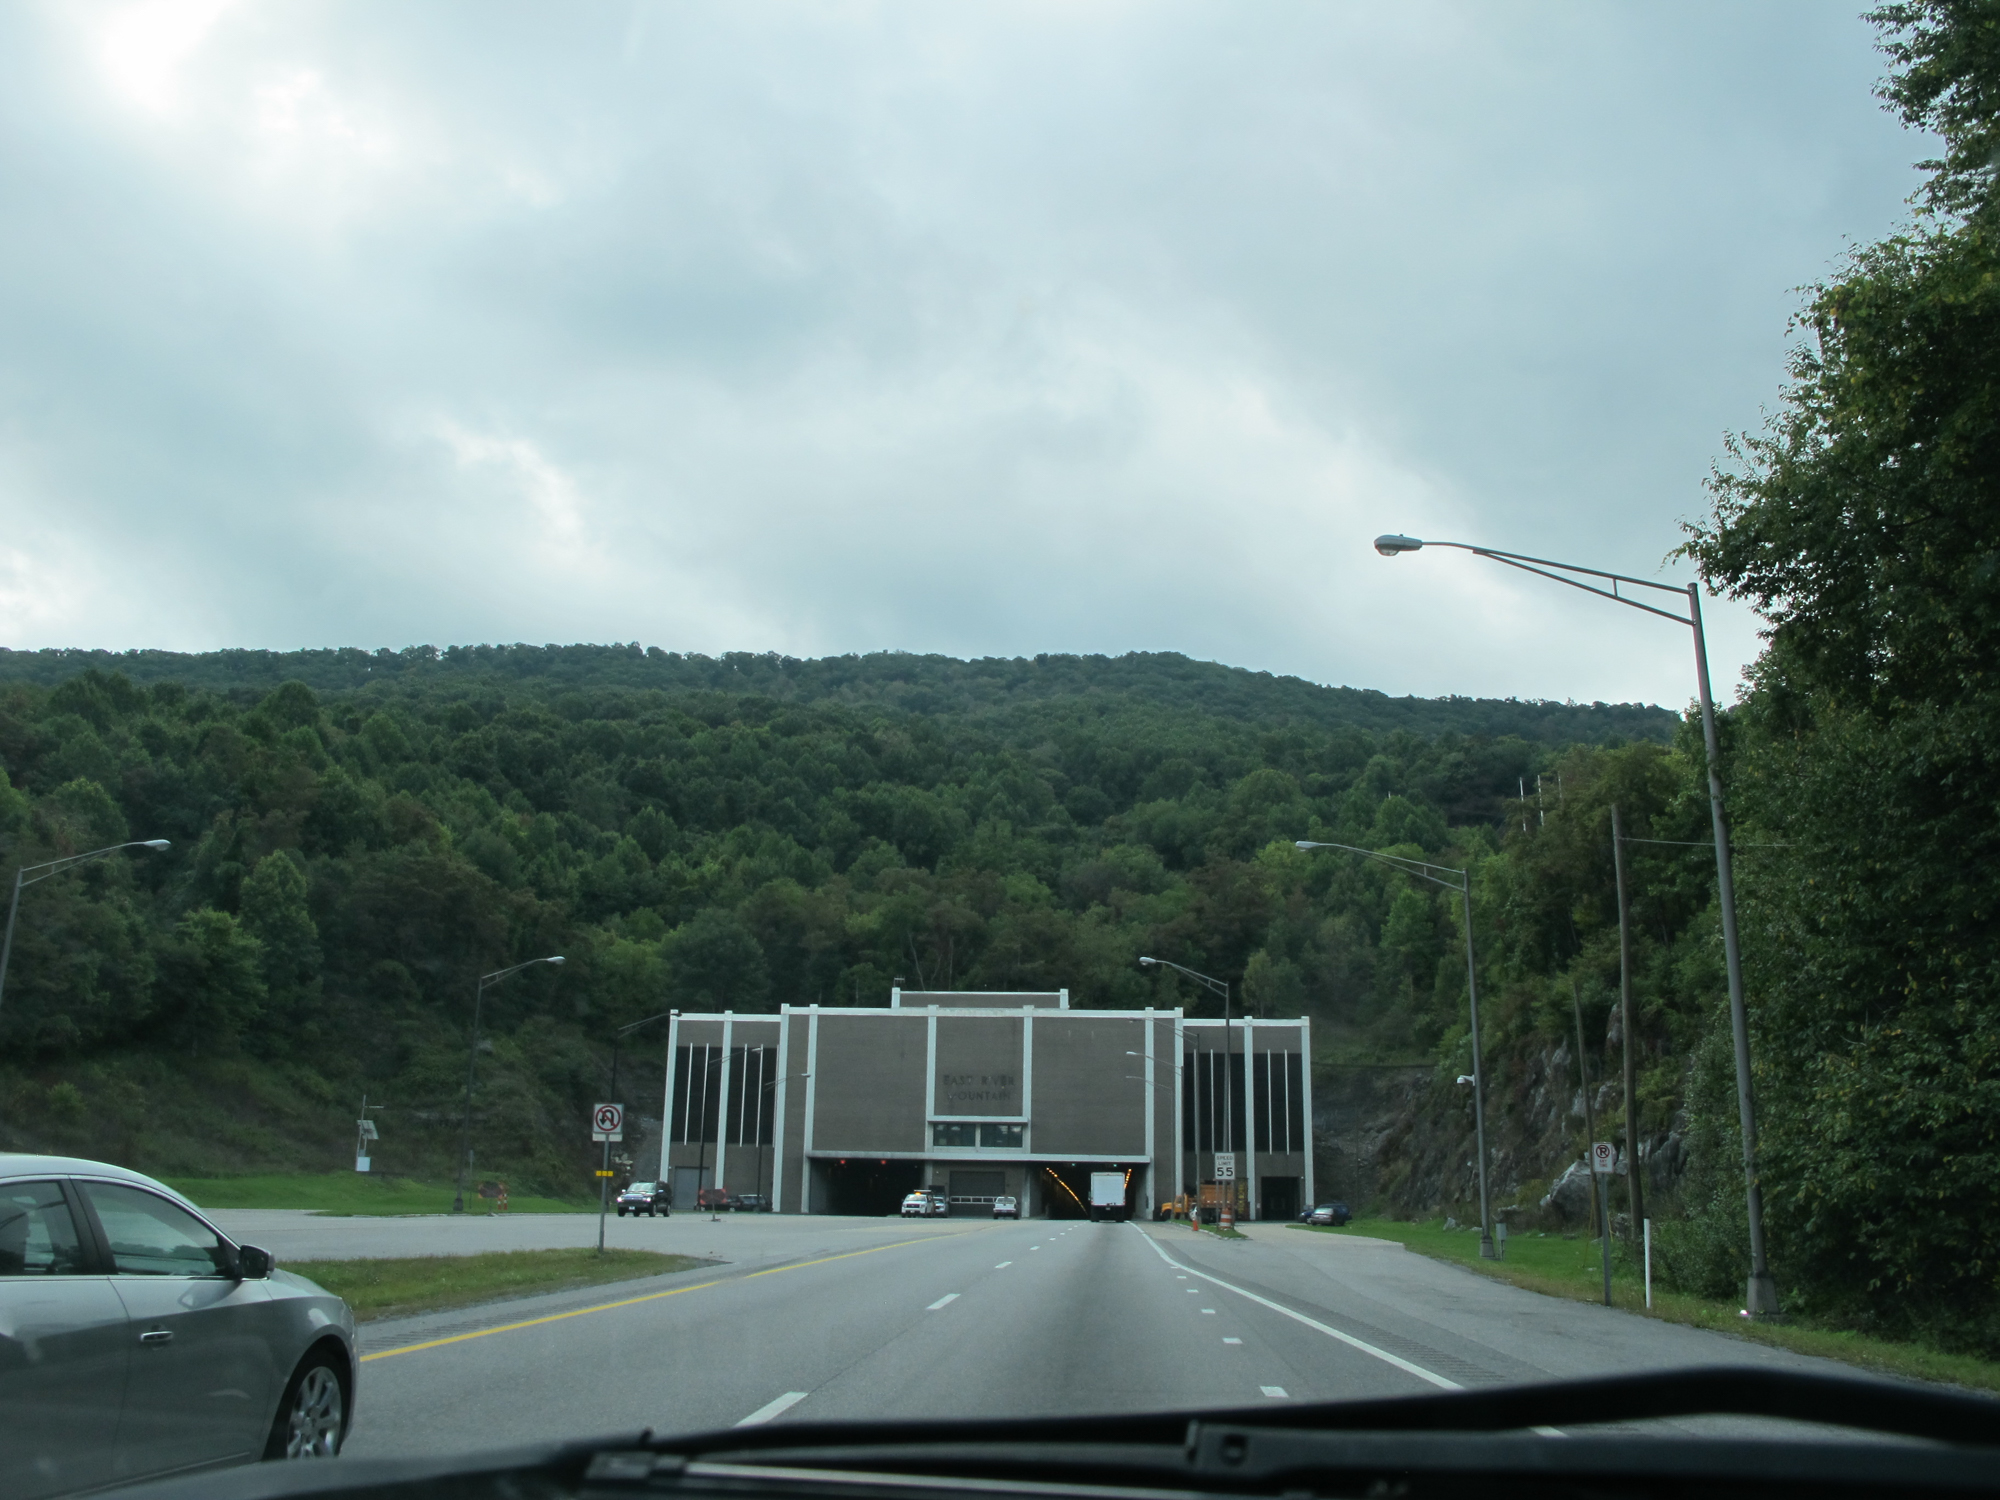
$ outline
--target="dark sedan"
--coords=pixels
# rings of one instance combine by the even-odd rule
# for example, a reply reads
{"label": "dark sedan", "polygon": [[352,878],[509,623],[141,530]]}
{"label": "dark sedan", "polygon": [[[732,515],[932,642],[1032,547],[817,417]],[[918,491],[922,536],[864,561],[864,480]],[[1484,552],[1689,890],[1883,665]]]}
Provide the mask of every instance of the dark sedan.
{"label": "dark sedan", "polygon": [[0,1493],[21,1500],[134,1481],[153,1475],[272,1458],[333,1457],[351,1422],[357,1373],[352,1313],[343,1301],[302,1277],[276,1269],[268,1251],[230,1241],[182,1197],[153,1179],[118,1167],[72,1158],[0,1154]]}

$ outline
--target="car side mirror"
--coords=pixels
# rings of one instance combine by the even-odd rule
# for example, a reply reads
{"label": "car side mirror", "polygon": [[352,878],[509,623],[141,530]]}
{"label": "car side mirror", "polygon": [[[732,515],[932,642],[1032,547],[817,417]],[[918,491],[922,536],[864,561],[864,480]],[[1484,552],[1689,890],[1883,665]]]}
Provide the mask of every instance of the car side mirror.
{"label": "car side mirror", "polygon": [[247,1280],[268,1278],[275,1267],[275,1259],[269,1251],[252,1245],[238,1246],[236,1258],[236,1274],[239,1279]]}

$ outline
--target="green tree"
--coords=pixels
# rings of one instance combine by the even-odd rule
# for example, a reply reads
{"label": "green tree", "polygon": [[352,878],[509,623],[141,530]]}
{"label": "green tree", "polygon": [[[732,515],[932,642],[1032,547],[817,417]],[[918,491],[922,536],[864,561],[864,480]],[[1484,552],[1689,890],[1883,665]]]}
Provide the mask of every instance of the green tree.
{"label": "green tree", "polygon": [[307,902],[307,880],[300,861],[291,854],[276,851],[259,861],[241,887],[241,915],[244,927],[262,945],[267,976],[273,987],[296,987],[316,979],[321,961],[319,935]]}
{"label": "green tree", "polygon": [[664,955],[668,993],[680,1008],[756,1010],[764,1003],[770,984],[764,951],[744,921],[733,911],[708,907],[666,937]]}
{"label": "green tree", "polygon": [[232,1050],[262,1014],[267,994],[261,944],[229,913],[201,907],[181,917],[159,956],[159,984],[162,1014],[189,1053]]}
{"label": "green tree", "polygon": [[1908,122],[1943,134],[1920,221],[1907,232],[1857,252],[1841,277],[1814,290],[1784,406],[1766,431],[1736,444],[1737,465],[1713,480],[1714,512],[1687,544],[1709,581],[1755,604],[1772,625],[1739,733],[1736,804],[1747,828],[1791,847],[1744,891],[1748,963],[1757,996],[1764,1160],[1776,1265],[1804,1303],[1896,1329],[1919,1328],[1990,1353],[2000,1347],[2000,917],[1988,872],[2000,865],[2000,245],[1992,160],[2000,128],[2000,9],[1991,0],[1929,0],[1876,11],[1900,70],[1883,91]]}

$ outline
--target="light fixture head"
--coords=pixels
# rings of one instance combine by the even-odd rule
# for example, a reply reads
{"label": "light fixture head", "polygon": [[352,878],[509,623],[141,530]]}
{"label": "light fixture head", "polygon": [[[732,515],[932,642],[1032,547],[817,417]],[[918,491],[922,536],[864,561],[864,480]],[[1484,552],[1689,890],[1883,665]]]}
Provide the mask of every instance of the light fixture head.
{"label": "light fixture head", "polygon": [[560,965],[564,964],[566,960],[563,956],[551,956],[541,961],[554,965]]}
{"label": "light fixture head", "polygon": [[142,846],[157,850],[163,850],[171,847],[171,841],[164,839],[155,839],[142,842]]}
{"label": "light fixture head", "polygon": [[1384,534],[1376,538],[1374,542],[1375,549],[1383,556],[1394,556],[1404,552],[1412,552],[1421,549],[1424,544],[1421,539],[1399,534]]}
{"label": "light fixture head", "polygon": [[1137,960],[1140,964],[1149,966],[1157,964],[1158,960],[1150,956],[1142,956]]}
{"label": "light fixture head", "polygon": [[1474,1082],[1473,1075],[1459,1075],[1455,1081],[1460,1085],[1466,1085]]}

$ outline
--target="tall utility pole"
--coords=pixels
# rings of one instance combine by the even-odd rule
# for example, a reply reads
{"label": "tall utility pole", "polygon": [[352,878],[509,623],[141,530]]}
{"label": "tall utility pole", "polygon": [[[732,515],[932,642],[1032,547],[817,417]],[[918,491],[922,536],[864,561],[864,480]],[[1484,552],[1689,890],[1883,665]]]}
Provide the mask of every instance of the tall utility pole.
{"label": "tall utility pole", "polygon": [[1578,1046],[1578,1071],[1586,1125],[1586,1143],[1584,1159],[1592,1167],[1588,1174],[1592,1215],[1600,1224],[1604,1306],[1613,1306],[1608,1209],[1608,1184],[1600,1186],[1591,1158],[1595,1139],[1594,1108],[1585,1061],[1584,1040],[1579,990],[1572,976],[1573,1007]]}
{"label": "tall utility pole", "polygon": [[[1775,1278],[1769,1269],[1765,1241],[1747,1017],[1733,881],[1733,868],[1720,772],[1719,736],[1712,697],[1698,583],[1676,586],[1542,558],[1454,542],[1429,542],[1405,535],[1386,534],[1375,539],[1376,551],[1389,557],[1420,550],[1427,545],[1457,549],[1558,582],[1691,628],[1693,641],[1717,872],[1717,892],[1728,982],[1751,1261],[1743,1312],[1752,1318],[1781,1316]],[[1688,607],[1685,615],[1624,595],[1621,585],[1675,596]]]}
{"label": "tall utility pole", "polygon": [[489,986],[537,964],[563,965],[566,960],[561,956],[550,956],[520,963],[505,969],[480,976],[476,984],[475,1005],[469,1050],[468,1070],[464,1096],[462,1124],[462,1141],[456,1189],[452,1213],[464,1212],[464,1194],[467,1171],[472,1159],[470,1140],[470,1120],[484,989]]}
{"label": "tall utility pole", "polygon": [[1478,1187],[1480,1202],[1480,1254],[1485,1260],[1498,1258],[1493,1238],[1488,1183],[1488,1166],[1483,1109],[1483,1065],[1476,981],[1476,965],[1470,897],[1470,869],[1436,866],[1427,862],[1385,854],[1363,848],[1322,841],[1297,840],[1294,846],[1302,851],[1322,848],[1335,849],[1363,856],[1459,893],[1461,897],[1466,946],[1471,1048],[1472,1052]]}
{"label": "tall utility pole", "polygon": [[1625,864],[1625,843],[1618,805],[1612,804],[1611,811],[1620,941],[1620,989],[1626,1161],[1629,1217],[1628,1236],[1638,1236],[1645,1217],[1640,1151],[1639,1109],[1635,1080],[1637,1039],[1631,989],[1631,952],[1629,910]]}
{"label": "tall utility pole", "polygon": [[[1172,969],[1197,981],[1222,997],[1224,1034],[1222,1153],[1232,1155],[1232,1172],[1239,1172],[1243,1164],[1234,1162],[1232,1076],[1234,1049],[1231,1019],[1231,986],[1226,982],[1174,962],[1142,955],[1138,961],[1143,966],[1159,966]],[[1241,1176],[1233,1176],[1228,1189],[1230,1225],[1233,1225],[1235,1207],[1239,1197]]]}

